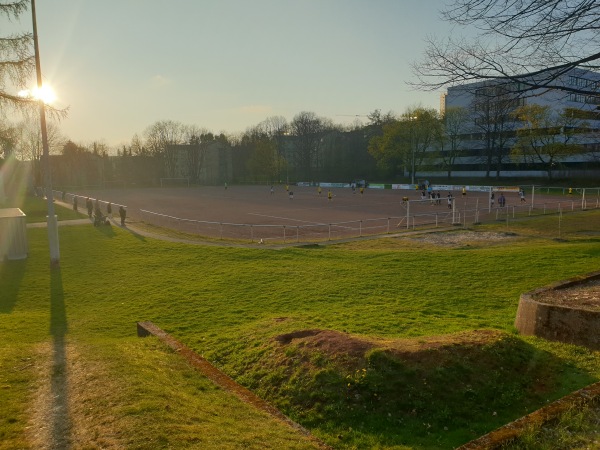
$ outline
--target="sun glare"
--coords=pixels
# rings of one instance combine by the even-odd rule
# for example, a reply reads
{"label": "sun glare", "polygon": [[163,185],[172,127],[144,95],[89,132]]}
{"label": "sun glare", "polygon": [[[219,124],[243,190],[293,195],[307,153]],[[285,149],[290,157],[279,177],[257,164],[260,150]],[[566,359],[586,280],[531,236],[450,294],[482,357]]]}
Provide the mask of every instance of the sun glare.
{"label": "sun glare", "polygon": [[23,90],[18,93],[19,96],[26,98],[32,98],[36,100],[42,100],[45,104],[49,104],[53,103],[56,99],[56,95],[54,91],[51,87],[47,85],[42,85],[41,89],[37,87],[31,90]]}

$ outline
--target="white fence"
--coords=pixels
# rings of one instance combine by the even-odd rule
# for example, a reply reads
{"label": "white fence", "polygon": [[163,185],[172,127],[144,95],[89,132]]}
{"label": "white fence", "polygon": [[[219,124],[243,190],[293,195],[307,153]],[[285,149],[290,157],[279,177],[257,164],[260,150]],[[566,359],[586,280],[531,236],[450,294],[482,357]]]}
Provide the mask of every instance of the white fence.
{"label": "white fence", "polygon": [[470,226],[476,224],[513,221],[533,216],[559,214],[600,207],[600,200],[596,199],[592,202],[586,202],[582,204],[580,200],[569,200],[558,202],[541,202],[534,204],[526,204],[501,207],[461,207],[458,201],[453,202],[452,208],[428,213],[409,213],[419,208],[410,208],[410,203],[418,204],[423,201],[408,202],[406,215],[400,216],[331,223],[325,223],[305,225],[269,225],[203,221],[176,217],[146,210],[140,210],[142,222],[156,226],[212,238],[243,241],[271,243],[309,243],[363,237],[367,236],[395,234],[419,229],[423,230],[456,226]]}

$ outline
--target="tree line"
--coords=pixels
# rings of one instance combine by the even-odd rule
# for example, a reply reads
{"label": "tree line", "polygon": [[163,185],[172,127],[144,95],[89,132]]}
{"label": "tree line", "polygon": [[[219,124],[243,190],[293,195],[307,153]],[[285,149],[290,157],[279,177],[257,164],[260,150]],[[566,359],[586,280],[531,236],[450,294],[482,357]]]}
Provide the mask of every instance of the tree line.
{"label": "tree line", "polygon": [[[49,122],[48,135],[52,155],[61,155],[52,166],[54,184],[64,186],[107,185],[114,183],[157,185],[159,178],[185,176],[193,183],[199,183],[204,153],[214,144],[231,159],[231,178],[223,181],[238,183],[268,183],[306,181],[326,181],[347,182],[357,179],[414,182],[419,172],[442,172],[448,179],[467,159],[490,177],[497,177],[509,162],[517,160],[524,166],[534,166],[546,172],[549,179],[571,155],[587,152],[596,156],[599,152],[576,143],[578,134],[589,133],[589,125],[581,110],[567,109],[557,112],[546,106],[534,105],[515,106],[514,100],[497,98],[492,102],[484,95],[469,108],[448,108],[441,115],[435,108],[409,107],[400,115],[376,110],[368,115],[366,124],[357,120],[352,126],[342,126],[312,112],[300,112],[289,122],[282,116],[270,117],[237,135],[214,134],[207,129],[170,120],[158,121],[148,126],[142,135],[135,134],[128,144],[113,148],[100,141],[80,145],[62,136],[56,122]],[[41,183],[41,135],[35,119],[26,119],[14,126],[0,120],[0,144],[4,158],[13,155],[18,159],[32,161],[35,184]],[[188,146],[186,163],[187,173],[178,173],[176,146]]]}

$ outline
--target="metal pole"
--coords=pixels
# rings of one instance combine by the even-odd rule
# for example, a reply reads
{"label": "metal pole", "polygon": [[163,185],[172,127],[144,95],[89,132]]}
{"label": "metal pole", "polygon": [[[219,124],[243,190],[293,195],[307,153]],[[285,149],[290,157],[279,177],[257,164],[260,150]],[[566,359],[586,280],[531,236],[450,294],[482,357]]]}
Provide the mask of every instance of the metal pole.
{"label": "metal pole", "polygon": [[[47,229],[49,242],[50,256],[50,264],[53,266],[58,266],[60,261],[60,256],[57,221],[54,210],[49,155],[49,151],[44,102],[41,98],[38,101],[39,105],[43,155],[44,179],[47,201],[47,208],[48,212],[47,221]],[[35,58],[38,91],[41,93],[42,87],[42,78],[38,40],[36,15],[35,4],[35,0],[31,0],[33,29],[33,34]]]}

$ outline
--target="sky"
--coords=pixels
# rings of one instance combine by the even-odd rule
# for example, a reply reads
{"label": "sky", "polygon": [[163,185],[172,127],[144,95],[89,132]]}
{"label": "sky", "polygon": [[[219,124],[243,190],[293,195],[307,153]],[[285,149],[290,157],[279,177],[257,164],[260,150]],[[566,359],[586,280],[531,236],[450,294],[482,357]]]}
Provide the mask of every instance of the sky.
{"label": "sky", "polygon": [[[36,0],[36,7],[43,82],[51,85],[57,95],[56,106],[69,108],[68,115],[60,124],[62,134],[77,143],[104,142],[111,146],[127,145],[135,134],[143,136],[146,129],[157,121],[170,120],[228,134],[239,133],[271,116],[283,116],[290,122],[297,113],[308,111],[342,124],[348,124],[377,109],[401,114],[408,107],[419,105],[439,109],[440,92],[415,91],[405,83],[414,79],[410,64],[422,58],[427,36],[445,37],[451,28],[438,17],[444,0]],[[30,30],[30,16],[26,13],[18,25]]]}

